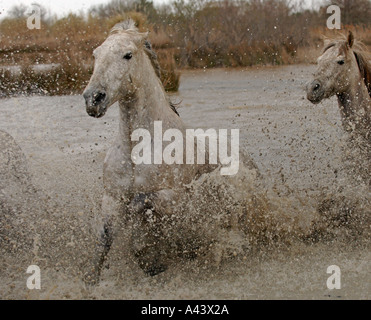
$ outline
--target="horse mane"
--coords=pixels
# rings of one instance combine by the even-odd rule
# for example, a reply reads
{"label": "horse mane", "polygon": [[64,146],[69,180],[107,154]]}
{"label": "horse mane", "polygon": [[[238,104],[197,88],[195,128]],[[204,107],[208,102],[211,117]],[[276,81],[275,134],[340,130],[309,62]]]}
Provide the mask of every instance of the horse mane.
{"label": "horse mane", "polygon": [[131,33],[135,32],[138,33],[138,29],[135,24],[135,22],[133,19],[129,19],[118,23],[114,25],[110,31],[110,34],[114,34],[123,32],[127,32]]}
{"label": "horse mane", "polygon": [[157,76],[160,78],[161,78],[161,68],[158,61],[157,55],[153,50],[150,42],[148,41],[150,40],[145,40],[144,45],[144,50],[147,55],[148,56],[155,71]]}
{"label": "horse mane", "polygon": [[[110,35],[113,34],[121,33],[123,32],[131,34],[140,34],[135,24],[135,20],[129,19],[122,22],[116,24],[110,31]],[[144,42],[144,51],[147,55],[148,56],[158,78],[161,79],[161,69],[160,64],[159,64],[157,55],[152,48],[150,41],[146,39]],[[175,105],[173,103],[169,102],[170,107],[179,117],[179,114],[176,109]]]}
{"label": "horse mane", "polygon": [[359,69],[367,89],[370,97],[371,97],[371,63],[368,61],[367,54],[361,51],[357,51],[353,50],[354,54],[356,58]]}

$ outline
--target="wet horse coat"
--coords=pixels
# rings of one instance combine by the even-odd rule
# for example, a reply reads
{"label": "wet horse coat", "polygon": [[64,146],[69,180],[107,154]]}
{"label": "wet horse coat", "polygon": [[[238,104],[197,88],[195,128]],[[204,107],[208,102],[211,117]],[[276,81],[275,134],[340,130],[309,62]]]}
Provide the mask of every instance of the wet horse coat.
{"label": "wet horse coat", "polygon": [[[146,210],[155,208],[156,212],[163,214],[170,214],[174,202],[180,192],[184,192],[184,186],[203,173],[212,171],[214,167],[207,164],[198,165],[176,164],[172,165],[158,164],[134,164],[131,158],[131,153],[134,145],[131,136],[134,130],[141,128],[149,131],[153,138],[154,131],[153,121],[162,121],[162,127],[164,131],[171,128],[179,129],[185,138],[185,126],[170,104],[158,75],[158,64],[146,38],[147,34],[139,33],[135,27],[133,21],[129,20],[114,27],[105,42],[94,51],[95,61],[94,72],[83,94],[86,101],[86,108],[89,115],[97,118],[102,117],[110,106],[118,101],[120,110],[119,132],[104,161],[104,192],[102,204],[102,215],[98,227],[99,237],[96,254],[86,280],[93,283],[98,281],[101,269],[112,242],[118,217],[122,215],[136,215],[143,216]],[[145,272],[153,275],[164,270],[166,266],[156,258],[156,246],[152,246],[148,259],[144,257],[139,263]],[[134,252],[138,257],[144,242],[156,242],[152,239],[138,244],[135,240],[133,246]],[[145,235],[146,223],[141,217],[140,228]],[[152,151],[154,147],[152,138]]]}

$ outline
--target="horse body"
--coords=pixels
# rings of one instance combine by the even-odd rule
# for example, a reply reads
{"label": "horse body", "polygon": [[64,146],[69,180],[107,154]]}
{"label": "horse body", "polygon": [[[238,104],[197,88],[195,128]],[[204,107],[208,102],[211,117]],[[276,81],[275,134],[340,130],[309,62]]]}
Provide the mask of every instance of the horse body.
{"label": "horse body", "polygon": [[[94,72],[84,93],[88,115],[98,118],[103,116],[109,106],[118,101],[120,110],[119,133],[107,154],[104,163],[104,192],[102,206],[102,218],[99,224],[99,238],[96,255],[89,275],[87,280],[94,283],[99,280],[100,270],[111,245],[117,224],[116,219],[122,215],[142,214],[147,208],[154,209],[162,214],[171,213],[172,204],[176,199],[179,192],[184,192],[184,186],[203,173],[213,171],[214,167],[207,164],[196,165],[178,164],[169,165],[163,164],[134,164],[131,157],[133,147],[132,134],[136,129],[146,129],[154,136],[154,121],[162,121],[162,127],[164,131],[171,128],[175,128],[181,131],[185,137],[185,125],[171,107],[158,75],[153,67],[153,52],[149,52],[149,45],[145,40],[146,34],[139,33],[134,26],[133,22],[129,21],[115,26],[106,40],[94,53],[96,58]],[[160,272],[165,268],[158,262],[146,262],[142,265],[145,272],[152,274]],[[141,227],[145,233],[145,221],[141,220]],[[154,138],[151,142],[154,151]]]}
{"label": "horse body", "polygon": [[362,171],[360,175],[363,176],[367,183],[371,183],[370,179],[371,165],[370,159],[371,153],[371,67],[368,61],[365,53],[355,48],[353,34],[350,32],[346,40],[326,40],[323,53],[318,59],[318,68],[314,75],[314,80],[309,83],[307,87],[307,97],[312,103],[316,104],[327,98],[336,95],[338,100],[343,127],[350,135],[352,146],[355,141],[366,153],[366,161],[368,164],[363,163],[360,167]]}
{"label": "horse body", "polygon": [[343,124],[346,131],[351,131],[361,135],[367,139],[370,140],[371,116],[371,71],[366,57],[360,52],[353,50],[354,38],[350,32],[347,40],[326,40],[323,54],[318,59],[318,68],[314,75],[314,80],[307,86],[307,98],[313,103],[318,103],[324,99],[335,95],[337,96]]}
{"label": "horse body", "polygon": [[348,90],[337,94],[338,102],[342,119],[344,129],[349,132],[354,132],[359,134],[371,143],[371,99],[366,88],[363,84],[363,80],[360,75],[354,78],[353,84]]}
{"label": "horse body", "polygon": [[[131,139],[132,133],[137,129],[145,129],[149,131],[152,137],[154,137],[153,121],[161,121],[163,130],[175,128],[185,133],[185,126],[178,116],[170,109],[169,104],[161,89],[159,80],[155,74],[151,71],[150,76],[145,76],[143,81],[138,89],[137,97],[131,101],[119,101],[120,113],[120,117],[119,134],[114,144],[109,151],[105,160],[104,169],[104,177],[107,188],[114,188],[118,187],[120,193],[123,185],[130,188],[131,192],[146,192],[153,191],[153,186],[157,186],[158,189],[175,188],[180,187],[190,182],[190,177],[194,177],[198,169],[196,166],[178,165],[167,166],[162,164],[150,164],[140,165],[134,164],[131,158],[131,152],[135,143]],[[151,149],[154,150],[154,142],[152,138],[152,144]],[[129,181],[126,181],[127,177],[131,177]],[[113,189],[111,192],[116,193]]]}

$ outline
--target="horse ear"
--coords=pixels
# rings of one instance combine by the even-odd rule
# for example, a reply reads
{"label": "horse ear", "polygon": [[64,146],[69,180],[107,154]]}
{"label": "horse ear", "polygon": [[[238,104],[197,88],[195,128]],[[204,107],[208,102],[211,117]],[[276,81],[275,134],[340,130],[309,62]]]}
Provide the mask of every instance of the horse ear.
{"label": "horse ear", "polygon": [[333,41],[333,40],[329,38],[322,34],[321,37],[322,40],[324,44],[324,48],[325,47]]}
{"label": "horse ear", "polygon": [[352,32],[350,31],[349,30],[348,37],[347,41],[350,49],[351,47],[352,49],[352,47],[354,43],[354,36]]}
{"label": "horse ear", "polygon": [[140,33],[138,32],[135,37],[135,42],[138,44],[143,44],[146,40],[147,42],[148,34],[150,33],[146,32],[142,32]]}
{"label": "horse ear", "polygon": [[146,41],[148,37],[149,33],[148,31],[146,32],[141,33],[143,40]]}

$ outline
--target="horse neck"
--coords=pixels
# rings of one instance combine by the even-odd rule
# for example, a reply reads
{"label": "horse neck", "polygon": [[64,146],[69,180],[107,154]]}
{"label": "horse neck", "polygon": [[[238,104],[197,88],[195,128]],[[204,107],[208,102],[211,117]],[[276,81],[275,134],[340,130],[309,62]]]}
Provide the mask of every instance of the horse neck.
{"label": "horse neck", "polygon": [[341,115],[343,120],[343,124],[347,131],[352,131],[356,132],[369,139],[371,138],[371,100],[367,89],[361,76],[359,74],[359,77],[355,77],[348,88],[348,89],[341,93],[337,94]]}
{"label": "horse neck", "polygon": [[146,129],[153,135],[154,121],[162,121],[163,130],[174,128],[183,129],[183,123],[177,115],[171,109],[167,97],[160,80],[156,74],[148,58],[146,58],[142,70],[144,71],[141,77],[141,83],[137,91],[135,98],[128,102],[121,101],[119,104],[120,106],[120,134],[130,142],[131,133],[137,128]]}

